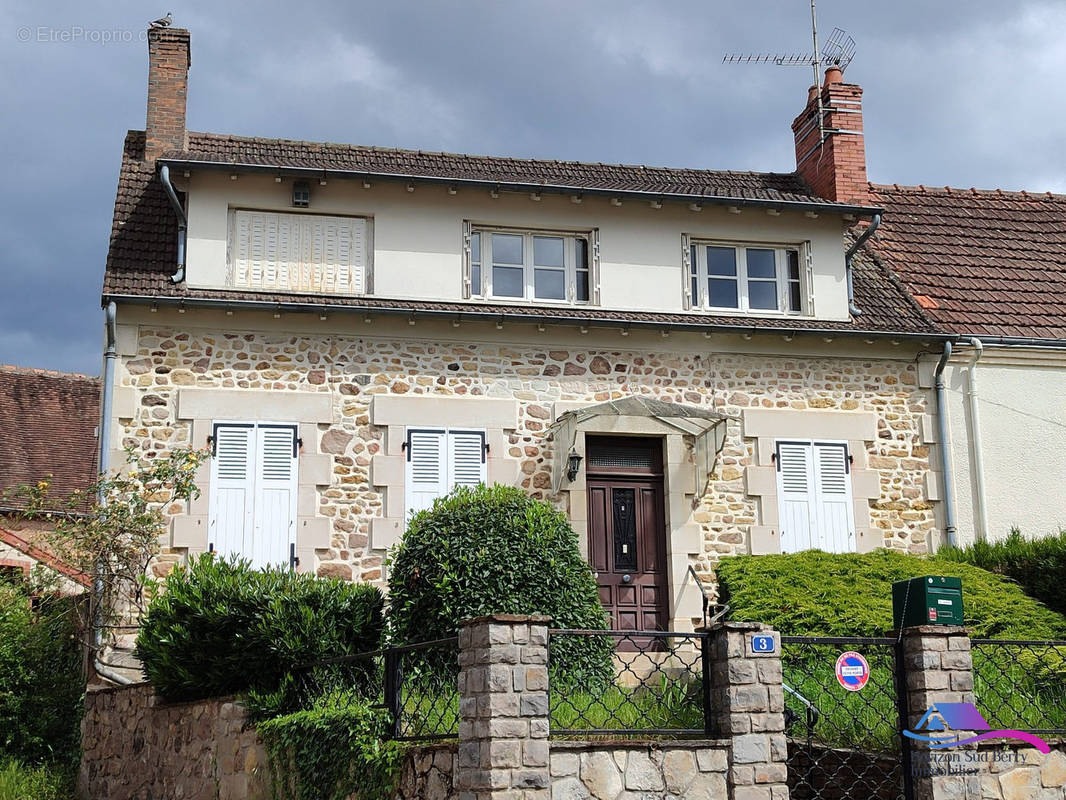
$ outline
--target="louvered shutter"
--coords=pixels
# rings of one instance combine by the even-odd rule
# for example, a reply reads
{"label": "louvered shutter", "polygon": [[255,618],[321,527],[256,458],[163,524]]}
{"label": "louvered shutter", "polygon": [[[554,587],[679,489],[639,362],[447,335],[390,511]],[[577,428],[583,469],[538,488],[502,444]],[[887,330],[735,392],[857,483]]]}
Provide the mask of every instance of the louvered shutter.
{"label": "louvered shutter", "polygon": [[818,547],[829,552],[854,552],[854,530],[850,468],[847,447],[844,443],[817,443],[813,445],[815,480],[813,495],[818,534]]}
{"label": "louvered shutter", "polygon": [[448,490],[455,486],[475,486],[486,481],[485,443],[484,433],[475,431],[450,431],[448,435],[449,459]]}
{"label": "louvered shutter", "polygon": [[406,452],[405,489],[405,508],[408,514],[431,507],[434,499],[448,492],[447,471],[448,449],[446,432],[442,430],[409,429]]}
{"label": "louvered shutter", "polygon": [[294,540],[296,516],[297,483],[296,427],[288,425],[260,425],[257,431],[257,460],[254,534],[247,554],[257,569],[268,565],[288,566],[290,557],[290,545]]}
{"label": "louvered shutter", "polygon": [[692,260],[692,255],[689,236],[686,234],[682,234],[681,248],[682,274],[682,306],[683,310],[689,310],[699,303],[698,298],[693,297],[691,282],[691,274],[694,267]]}
{"label": "louvered shutter", "polygon": [[209,501],[209,543],[215,551],[226,557],[233,555],[248,556],[247,546],[252,538],[255,497],[254,482],[256,449],[254,425],[216,425],[214,432],[214,455],[211,466],[211,483]]}
{"label": "louvered shutter", "polygon": [[813,541],[814,515],[812,505],[812,491],[815,483],[813,465],[812,448],[809,443],[795,442],[778,442],[776,454],[778,481],[779,519],[781,534],[781,552],[787,553],[805,550],[817,546]]}

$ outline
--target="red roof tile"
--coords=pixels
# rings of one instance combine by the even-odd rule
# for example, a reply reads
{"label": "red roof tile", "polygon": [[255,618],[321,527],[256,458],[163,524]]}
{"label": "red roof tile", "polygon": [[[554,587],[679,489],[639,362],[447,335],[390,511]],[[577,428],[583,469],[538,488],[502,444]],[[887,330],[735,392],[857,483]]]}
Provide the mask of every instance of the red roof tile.
{"label": "red roof tile", "polygon": [[[74,491],[88,488],[96,476],[97,446],[96,430],[99,423],[100,380],[87,376],[5,366],[0,366],[0,491],[35,482],[52,475],[51,507],[59,509]],[[3,504],[13,505],[11,498]]]}

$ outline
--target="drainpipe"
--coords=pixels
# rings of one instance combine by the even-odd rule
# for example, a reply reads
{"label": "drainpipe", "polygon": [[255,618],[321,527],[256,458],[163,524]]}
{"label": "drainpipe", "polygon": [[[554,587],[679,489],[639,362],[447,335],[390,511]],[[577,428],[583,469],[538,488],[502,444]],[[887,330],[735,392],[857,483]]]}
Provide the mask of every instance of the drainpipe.
{"label": "drainpipe", "polygon": [[863,313],[854,302],[853,271],[852,262],[857,252],[881,224],[882,215],[879,211],[873,215],[871,222],[866,229],[846,252],[846,281],[849,313],[857,317]]}
{"label": "drainpipe", "polygon": [[951,456],[951,446],[947,421],[947,402],[943,374],[944,369],[952,353],[952,342],[946,341],[935,371],[935,392],[937,412],[938,439],[941,465],[945,531],[948,545],[954,547],[956,543],[956,524],[953,491],[953,478]]}
{"label": "drainpipe", "polygon": [[[115,362],[117,357],[116,336],[116,326],[117,308],[115,302],[111,300],[105,308],[106,345],[104,355],[103,387],[101,402],[101,419],[98,444],[98,474],[103,477],[110,471],[111,435],[113,411]],[[103,621],[99,606],[99,598],[104,590],[99,567],[93,581],[93,591],[96,602],[94,613],[92,638],[94,655],[93,666],[97,674],[110,681],[122,685],[128,685],[134,682],[125,676],[114,671],[100,661],[100,654],[103,643]],[[104,505],[107,499],[102,489],[98,492],[97,501],[99,505]]]}
{"label": "drainpipe", "polygon": [[178,218],[179,237],[178,270],[170,277],[171,283],[181,283],[185,278],[185,258],[187,219],[170,179],[169,165],[164,164],[160,170],[160,179]]}
{"label": "drainpipe", "polygon": [[972,338],[968,341],[974,350],[968,365],[968,386],[967,397],[970,420],[970,438],[972,445],[973,471],[976,497],[975,502],[975,538],[980,541],[987,541],[987,505],[983,467],[981,434],[976,366],[983,353],[983,345],[980,339]]}

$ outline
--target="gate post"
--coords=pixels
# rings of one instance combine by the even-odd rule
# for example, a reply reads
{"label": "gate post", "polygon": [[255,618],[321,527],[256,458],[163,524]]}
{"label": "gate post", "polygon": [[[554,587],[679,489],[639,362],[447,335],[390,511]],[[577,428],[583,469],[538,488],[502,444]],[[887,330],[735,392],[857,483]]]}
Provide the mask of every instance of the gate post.
{"label": "gate post", "polygon": [[[788,800],[787,771],[787,742],[785,732],[780,636],[768,626],[759,623],[719,622],[709,629],[708,635],[711,688],[710,707],[711,714],[710,727],[718,737],[730,740],[728,772],[729,797],[733,800]],[[772,637],[774,645],[770,652],[753,652],[752,634]]]}
{"label": "gate post", "polygon": [[[905,699],[905,715],[901,715],[901,723],[907,730],[926,733],[917,729],[924,716],[937,703],[974,703],[974,684],[970,640],[965,628],[957,626],[917,626],[903,629],[901,635],[903,670],[899,688]],[[910,748],[909,769],[915,800],[979,800],[982,796],[982,764],[968,760],[967,754],[974,746],[962,746],[933,750],[919,742],[913,742]],[[945,732],[965,738],[970,733],[953,729]]]}

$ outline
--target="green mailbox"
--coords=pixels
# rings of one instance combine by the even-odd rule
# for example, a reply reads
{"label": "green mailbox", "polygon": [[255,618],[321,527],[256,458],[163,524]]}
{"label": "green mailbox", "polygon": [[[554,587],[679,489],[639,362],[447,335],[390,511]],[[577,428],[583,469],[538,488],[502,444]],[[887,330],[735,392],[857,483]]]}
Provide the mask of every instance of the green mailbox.
{"label": "green mailbox", "polygon": [[923,576],[893,582],[893,607],[894,625],[898,628],[926,625],[963,625],[962,584],[960,578],[943,576]]}

